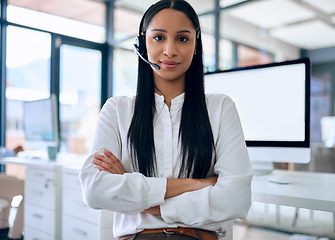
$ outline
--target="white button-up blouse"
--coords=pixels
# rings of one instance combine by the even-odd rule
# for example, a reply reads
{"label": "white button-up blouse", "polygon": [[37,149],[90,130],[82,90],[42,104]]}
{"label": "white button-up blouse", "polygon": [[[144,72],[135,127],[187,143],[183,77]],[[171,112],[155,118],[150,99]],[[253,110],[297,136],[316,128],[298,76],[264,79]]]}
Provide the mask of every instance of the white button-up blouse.
{"label": "white button-up blouse", "polygon": [[[103,107],[99,116],[91,153],[82,168],[80,175],[85,204],[93,208],[114,211],[114,220],[113,231],[115,237],[131,234],[147,229],[159,228],[188,227],[200,228],[215,231],[222,236],[226,230],[225,221],[245,217],[251,204],[251,187],[252,171],[238,114],[234,103],[228,96],[215,94],[206,95],[206,101],[216,149],[217,160],[214,166],[214,171],[219,177],[214,187],[207,187],[197,191],[188,192],[175,197],[165,199],[167,178],[178,178],[181,163],[180,144],[178,144],[178,138],[181,114],[184,97],[184,93],[172,100],[170,110],[164,102],[164,97],[155,93],[156,111],[154,122],[154,136],[158,177],[146,177],[140,173],[134,172],[127,146],[127,134],[133,114],[135,98],[121,97],[110,98]],[[127,172],[123,175],[113,174],[99,170],[92,162],[94,153],[102,153],[104,148],[110,151],[119,159]],[[141,213],[144,209],[159,205],[161,210],[161,216]]]}

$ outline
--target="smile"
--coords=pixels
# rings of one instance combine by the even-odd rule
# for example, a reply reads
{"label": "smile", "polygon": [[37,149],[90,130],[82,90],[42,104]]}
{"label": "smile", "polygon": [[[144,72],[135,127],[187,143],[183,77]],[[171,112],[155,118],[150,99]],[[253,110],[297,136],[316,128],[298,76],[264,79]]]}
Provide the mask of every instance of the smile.
{"label": "smile", "polygon": [[180,63],[173,61],[161,61],[161,65],[165,68],[169,69],[173,69],[177,67]]}

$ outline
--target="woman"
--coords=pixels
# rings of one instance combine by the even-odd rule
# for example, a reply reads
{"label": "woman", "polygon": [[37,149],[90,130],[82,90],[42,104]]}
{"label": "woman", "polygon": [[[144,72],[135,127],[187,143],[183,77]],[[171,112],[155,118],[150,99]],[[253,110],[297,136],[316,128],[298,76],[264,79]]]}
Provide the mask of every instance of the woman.
{"label": "woman", "polygon": [[252,176],[252,172],[238,115],[234,104],[230,98],[224,95],[204,95],[204,89],[201,34],[198,17],[192,7],[184,0],[162,0],[151,6],[145,13],[140,23],[137,50],[151,65],[139,59],[137,93],[135,98],[119,97],[110,98],[101,110],[90,155],[83,167],[80,175],[85,201],[91,208],[114,210],[114,236],[120,239],[165,239],[168,233],[169,238],[176,236],[180,239],[216,239],[226,233],[225,221],[246,216],[251,202],[250,184]]}

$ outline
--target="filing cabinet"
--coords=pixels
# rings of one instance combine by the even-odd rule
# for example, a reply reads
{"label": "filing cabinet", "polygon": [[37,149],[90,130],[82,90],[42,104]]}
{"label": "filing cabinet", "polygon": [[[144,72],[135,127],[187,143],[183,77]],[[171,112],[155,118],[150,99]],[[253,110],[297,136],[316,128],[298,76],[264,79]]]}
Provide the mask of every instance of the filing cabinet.
{"label": "filing cabinet", "polygon": [[83,200],[79,178],[79,174],[80,168],[78,165],[73,167],[64,167],[62,173],[63,185],[62,192],[63,190],[62,213],[62,240],[71,240],[75,239],[88,240],[94,240],[98,239],[99,225],[99,211],[92,209],[85,205]]}
{"label": "filing cabinet", "polygon": [[60,232],[61,234],[61,213],[57,210],[61,209],[61,182],[59,177],[60,175],[60,168],[54,165],[52,166],[40,165],[31,165],[27,167],[25,183],[25,194],[24,199],[25,203],[24,218],[24,224],[25,240],[36,240],[61,239]]}

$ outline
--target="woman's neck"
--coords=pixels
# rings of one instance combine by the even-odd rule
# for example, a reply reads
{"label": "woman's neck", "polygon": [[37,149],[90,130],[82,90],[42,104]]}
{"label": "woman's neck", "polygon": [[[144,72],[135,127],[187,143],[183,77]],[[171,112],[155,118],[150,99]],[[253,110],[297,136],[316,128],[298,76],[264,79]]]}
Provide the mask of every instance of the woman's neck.
{"label": "woman's neck", "polygon": [[185,84],[184,81],[155,81],[155,92],[160,95],[163,95],[164,97],[164,101],[167,105],[170,110],[171,104],[171,100],[183,93],[185,88]]}

